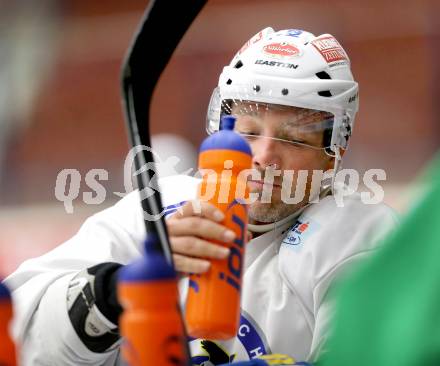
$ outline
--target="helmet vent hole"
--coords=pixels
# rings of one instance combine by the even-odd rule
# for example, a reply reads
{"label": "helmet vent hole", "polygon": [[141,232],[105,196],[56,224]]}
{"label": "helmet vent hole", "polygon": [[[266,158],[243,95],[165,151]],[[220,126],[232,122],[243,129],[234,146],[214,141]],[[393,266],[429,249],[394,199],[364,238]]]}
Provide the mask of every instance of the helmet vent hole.
{"label": "helmet vent hole", "polygon": [[331,79],[331,77],[327,72],[323,71],[316,73],[316,76],[321,79]]}
{"label": "helmet vent hole", "polygon": [[319,95],[323,97],[331,97],[332,95],[330,91],[328,90],[324,90],[326,91],[319,91],[318,94]]}
{"label": "helmet vent hole", "polygon": [[226,83],[227,85],[231,85],[232,84],[232,80],[230,79],[228,79]]}
{"label": "helmet vent hole", "polygon": [[[326,72],[324,71],[322,71],[315,74],[319,79],[331,79],[331,76]],[[318,94],[319,95],[323,97],[332,97],[330,90],[325,90],[323,91],[319,91]]]}
{"label": "helmet vent hole", "polygon": [[255,85],[254,84],[253,89],[255,92],[259,92],[261,88],[260,87],[259,85]]}
{"label": "helmet vent hole", "polygon": [[234,68],[238,69],[242,67],[243,65],[242,61],[240,60],[235,64]]}
{"label": "helmet vent hole", "polygon": [[284,94],[284,96],[287,95],[288,95],[289,91],[288,89],[284,88],[283,88],[281,92],[283,96]]}

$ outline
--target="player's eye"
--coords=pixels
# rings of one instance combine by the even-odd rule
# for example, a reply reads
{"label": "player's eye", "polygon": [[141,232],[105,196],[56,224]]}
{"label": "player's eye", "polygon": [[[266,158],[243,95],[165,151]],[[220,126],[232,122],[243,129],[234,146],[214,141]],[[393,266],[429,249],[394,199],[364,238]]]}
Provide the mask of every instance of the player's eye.
{"label": "player's eye", "polygon": [[257,132],[244,129],[239,130],[235,131],[240,134],[247,135],[257,136],[260,134]]}
{"label": "player's eye", "polygon": [[289,139],[288,141],[292,143],[304,144],[308,143],[306,141],[299,139]]}
{"label": "player's eye", "polygon": [[292,134],[286,133],[287,134],[282,134],[279,136],[277,136],[279,139],[287,141],[292,143],[296,143],[303,144],[307,142],[303,139],[299,138],[296,134]]}
{"label": "player's eye", "polygon": [[260,136],[259,133],[253,131],[241,130],[240,130],[236,132],[238,133],[244,137],[244,138],[250,142],[254,141],[254,140]]}

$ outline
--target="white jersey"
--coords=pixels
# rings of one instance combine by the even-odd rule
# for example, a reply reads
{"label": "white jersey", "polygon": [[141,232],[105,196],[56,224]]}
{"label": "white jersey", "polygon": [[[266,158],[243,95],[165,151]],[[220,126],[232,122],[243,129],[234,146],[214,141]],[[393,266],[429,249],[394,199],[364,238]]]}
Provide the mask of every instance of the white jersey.
{"label": "white jersey", "polygon": [[[311,205],[291,221],[250,241],[246,248],[241,320],[237,337],[226,342],[191,340],[190,347],[194,364],[205,366],[250,359],[266,353],[287,353],[299,360],[313,360],[325,338],[331,307],[326,295],[335,278],[352,263],[364,257],[373,249],[375,244],[396,221],[393,211],[385,205],[364,205],[356,194],[345,198],[344,207],[338,207],[331,195]],[[14,334],[21,344],[22,365],[121,365],[118,347],[105,353],[94,353],[83,344],[73,329],[67,312],[66,295],[69,282],[79,271],[103,262],[129,263],[141,255],[145,231],[138,193],[133,191],[112,207],[90,217],[74,237],[45,255],[25,262],[5,281],[12,290],[16,312]],[[185,176],[164,178],[160,183],[163,203],[168,214],[185,201],[195,198],[198,180]],[[186,283],[181,283],[181,295],[184,300]]]}

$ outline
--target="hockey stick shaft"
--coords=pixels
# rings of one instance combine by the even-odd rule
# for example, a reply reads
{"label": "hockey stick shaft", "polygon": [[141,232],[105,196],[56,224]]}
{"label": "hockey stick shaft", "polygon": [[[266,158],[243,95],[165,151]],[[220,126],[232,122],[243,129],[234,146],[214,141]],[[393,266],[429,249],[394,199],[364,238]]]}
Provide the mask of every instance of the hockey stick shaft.
{"label": "hockey stick shaft", "polygon": [[[122,68],[122,91],[125,114],[131,146],[150,146],[149,113],[151,101],[154,89],[161,75],[179,42],[207,0],[172,1],[168,0],[151,0],[129,49]],[[162,203],[158,187],[153,185],[158,181],[151,179],[154,173],[149,168],[137,174],[138,189],[142,193],[145,187],[153,188],[154,194],[142,200],[142,209],[151,216],[158,217],[155,221],[144,218],[146,231],[157,235],[161,244],[161,249],[168,261],[172,264],[172,256],[165,222],[162,216]],[[140,169],[148,163],[155,162],[150,149],[144,149],[135,155],[135,164],[136,170]],[[171,10],[178,15],[177,21],[169,21],[169,14]]]}

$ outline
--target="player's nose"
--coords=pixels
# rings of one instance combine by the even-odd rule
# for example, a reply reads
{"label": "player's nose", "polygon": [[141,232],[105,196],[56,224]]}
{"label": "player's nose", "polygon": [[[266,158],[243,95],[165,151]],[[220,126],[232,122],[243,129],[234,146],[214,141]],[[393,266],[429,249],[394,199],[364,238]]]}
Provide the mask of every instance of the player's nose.
{"label": "player's nose", "polygon": [[267,167],[272,166],[281,167],[281,160],[279,152],[279,145],[276,140],[269,138],[271,137],[261,136],[252,142],[251,146],[253,155],[253,165],[259,168],[264,169]]}

